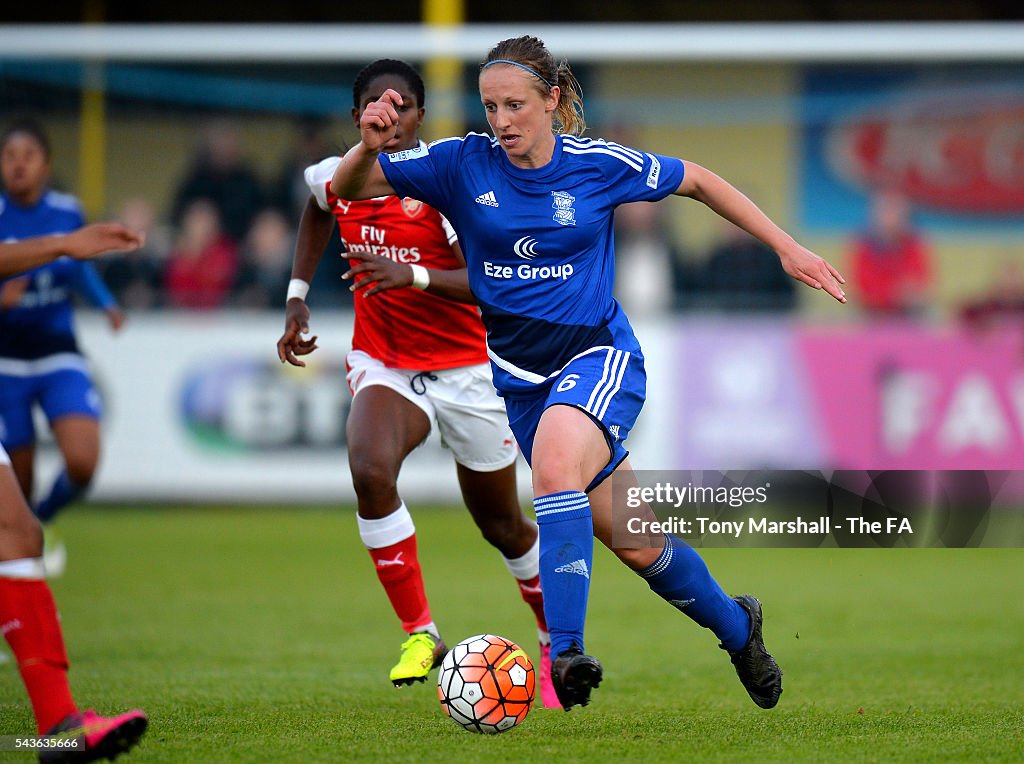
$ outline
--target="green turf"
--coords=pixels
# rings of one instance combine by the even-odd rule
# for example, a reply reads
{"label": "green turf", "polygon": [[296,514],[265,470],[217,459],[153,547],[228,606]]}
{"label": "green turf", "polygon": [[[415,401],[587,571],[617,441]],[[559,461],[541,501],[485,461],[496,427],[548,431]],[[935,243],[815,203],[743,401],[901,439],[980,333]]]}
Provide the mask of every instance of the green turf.
{"label": "green turf", "polygon": [[[601,658],[607,672],[589,707],[568,713],[536,709],[519,729],[492,738],[465,733],[442,714],[432,683],[395,690],[386,679],[402,637],[356,534],[353,512],[317,510],[146,510],[77,508],[60,520],[69,549],[69,572],[54,584],[73,664],[72,685],[80,702],[106,712],[137,705],[149,711],[152,726],[131,760],[141,762],[288,761],[444,762],[871,761],[1020,761],[1024,755],[1024,550],[705,550],[711,569],[730,592],[753,591],[765,601],[767,643],[786,672],[784,696],[775,711],[761,711],[749,701],[714,638],[663,603],[603,549],[596,556],[588,626],[588,650]],[[484,630],[508,636],[535,652],[535,630],[498,555],[487,548],[463,512],[417,509],[421,555],[435,616],[449,643]],[[14,667],[0,665],[0,735],[25,734],[34,728]],[[28,755],[0,753],[0,760],[29,761]]]}

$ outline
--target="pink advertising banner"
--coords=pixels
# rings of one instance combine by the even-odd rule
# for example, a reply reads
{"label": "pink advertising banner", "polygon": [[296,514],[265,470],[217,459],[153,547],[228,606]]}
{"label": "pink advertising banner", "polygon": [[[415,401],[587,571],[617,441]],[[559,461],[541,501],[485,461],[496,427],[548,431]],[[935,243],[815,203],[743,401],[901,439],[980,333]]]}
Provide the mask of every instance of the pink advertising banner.
{"label": "pink advertising banner", "polygon": [[847,330],[802,329],[796,341],[802,352],[803,369],[813,394],[817,415],[824,432],[830,466],[848,469],[976,469],[1015,470],[1024,468],[1024,331],[1008,329],[981,333],[962,328],[933,329],[912,325],[878,324]]}
{"label": "pink advertising banner", "polygon": [[761,319],[756,321],[697,320],[681,323],[679,336],[676,464],[685,469],[1012,470],[1024,470],[1024,328],[1006,328],[980,333],[961,328],[883,323],[849,327],[810,327]]}

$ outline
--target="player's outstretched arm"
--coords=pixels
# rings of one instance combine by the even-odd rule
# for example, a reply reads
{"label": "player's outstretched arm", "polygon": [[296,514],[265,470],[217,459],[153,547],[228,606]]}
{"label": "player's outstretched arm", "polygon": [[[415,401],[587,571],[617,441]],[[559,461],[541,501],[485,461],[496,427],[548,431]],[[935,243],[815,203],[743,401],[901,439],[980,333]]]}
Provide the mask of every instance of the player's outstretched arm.
{"label": "player's outstretched arm", "polygon": [[0,277],[7,277],[52,261],[61,255],[60,243],[63,237],[54,235],[50,235],[16,242],[0,243]]}
{"label": "player's outstretched arm", "polygon": [[0,243],[0,276],[9,276],[52,261],[64,254],[78,259],[88,259],[110,251],[132,251],[141,246],[144,240],[141,235],[118,223],[95,223],[68,234],[42,236],[11,243]]}
{"label": "player's outstretched arm", "polygon": [[306,363],[297,357],[309,354],[316,349],[316,337],[304,338],[309,332],[310,311],[305,301],[305,291],[311,283],[334,226],[334,219],[331,214],[321,209],[315,198],[311,195],[302,214],[297,235],[291,275],[292,285],[303,287],[301,295],[291,293],[294,287],[290,285],[286,303],[285,329],[277,344],[277,350],[280,361],[290,363],[295,366],[304,367]]}
{"label": "player's outstretched arm", "polygon": [[144,236],[119,223],[98,223],[85,226],[63,237],[63,253],[77,259],[90,259],[110,251],[133,251],[144,245]]}
{"label": "player's outstretched arm", "polygon": [[841,286],[845,280],[838,270],[825,260],[801,245],[777,225],[747,197],[726,181],[707,169],[690,162],[684,162],[685,168],[684,178],[675,194],[692,198],[704,203],[718,214],[746,231],[773,249],[780,258],[783,269],[792,277],[816,289],[823,289],[841,303],[848,302],[845,293]]}
{"label": "player's outstretched arm", "polygon": [[402,106],[402,98],[395,90],[387,89],[379,100],[367,106],[360,117],[361,141],[343,156],[331,180],[331,192],[340,198],[354,201],[395,194],[395,192],[381,170],[378,157],[386,143],[396,134],[399,121],[399,117],[396,106]]}

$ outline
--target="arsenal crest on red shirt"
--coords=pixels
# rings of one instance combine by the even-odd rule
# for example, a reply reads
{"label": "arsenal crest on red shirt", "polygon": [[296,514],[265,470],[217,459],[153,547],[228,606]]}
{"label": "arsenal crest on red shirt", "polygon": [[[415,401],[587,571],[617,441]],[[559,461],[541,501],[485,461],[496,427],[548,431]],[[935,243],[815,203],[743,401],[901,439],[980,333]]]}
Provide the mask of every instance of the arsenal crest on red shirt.
{"label": "arsenal crest on red shirt", "polygon": [[424,208],[424,203],[418,200],[408,197],[406,197],[401,200],[401,205],[404,212],[411,218],[415,218],[421,214]]}

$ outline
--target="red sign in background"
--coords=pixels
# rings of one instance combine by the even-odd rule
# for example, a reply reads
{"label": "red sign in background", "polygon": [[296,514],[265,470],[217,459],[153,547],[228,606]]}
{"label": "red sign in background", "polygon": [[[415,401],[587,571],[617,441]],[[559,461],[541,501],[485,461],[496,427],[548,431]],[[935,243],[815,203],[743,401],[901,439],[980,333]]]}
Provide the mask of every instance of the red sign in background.
{"label": "red sign in background", "polygon": [[1024,99],[1019,95],[1008,98],[951,94],[943,97],[920,97],[875,108],[833,125],[826,140],[829,161],[835,172],[846,181],[873,188],[885,186],[901,190],[916,204],[948,212],[1017,215],[1024,213]]}

